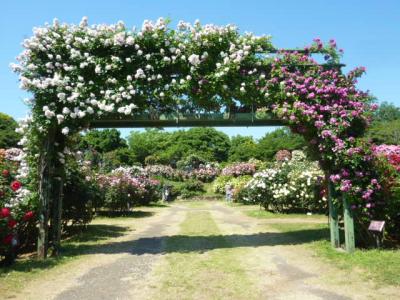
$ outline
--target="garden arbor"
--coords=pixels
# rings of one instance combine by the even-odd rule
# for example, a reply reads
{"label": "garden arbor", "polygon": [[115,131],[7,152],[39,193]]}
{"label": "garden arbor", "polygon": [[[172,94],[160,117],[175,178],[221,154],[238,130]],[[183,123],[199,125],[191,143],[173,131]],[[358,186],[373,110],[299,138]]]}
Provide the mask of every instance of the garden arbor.
{"label": "garden arbor", "polygon": [[[53,229],[51,235],[55,252],[59,249],[63,182],[63,167],[65,156],[71,154],[66,144],[69,135],[89,127],[160,127],[183,126],[253,126],[286,125],[306,138],[312,151],[326,173],[331,197],[329,202],[332,246],[339,247],[339,237],[337,205],[343,203],[344,210],[346,249],[350,252],[355,248],[352,218],[353,211],[360,211],[360,216],[373,215],[374,209],[371,204],[379,188],[370,182],[374,174],[356,175],[369,168],[368,153],[358,146],[357,138],[368,124],[371,108],[368,95],[355,87],[356,78],[363,73],[363,69],[357,69],[346,75],[340,71],[339,52],[333,39],[326,46],[317,38],[310,47],[297,50],[276,50],[268,36],[257,37],[250,33],[242,34],[232,25],[222,27],[179,22],[177,29],[171,29],[162,17],[156,22],[145,21],[141,29],[128,30],[122,22],[115,25],[100,25],[88,26],[86,17],[79,25],[60,24],[56,19],[51,25],[35,29],[33,37],[24,41],[25,50],[19,58],[20,64],[13,67],[20,75],[21,87],[31,92],[34,96],[30,101],[32,117],[24,128],[25,136],[23,142],[28,154],[31,186],[39,193],[39,229],[38,254],[42,259],[47,256],[49,219]],[[326,62],[320,64],[312,58],[316,54],[322,54]],[[342,192],[343,200],[332,196]]]}

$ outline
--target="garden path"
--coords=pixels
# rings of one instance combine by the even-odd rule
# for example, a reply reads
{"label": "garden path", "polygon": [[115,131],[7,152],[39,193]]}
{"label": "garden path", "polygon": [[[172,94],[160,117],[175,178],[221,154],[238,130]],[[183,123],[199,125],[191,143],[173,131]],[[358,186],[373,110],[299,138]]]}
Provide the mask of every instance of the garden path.
{"label": "garden path", "polygon": [[308,242],[278,231],[269,226],[271,220],[266,221],[249,217],[239,210],[217,201],[178,202],[163,210],[154,216],[141,220],[137,231],[132,232],[109,243],[88,251],[83,259],[72,262],[67,266],[60,266],[61,271],[53,274],[51,280],[44,278],[28,284],[22,293],[14,299],[57,299],[61,300],[84,299],[247,299],[395,299],[399,292],[390,288],[378,287],[371,282],[364,281],[357,270],[350,273],[320,260],[304,244]]}

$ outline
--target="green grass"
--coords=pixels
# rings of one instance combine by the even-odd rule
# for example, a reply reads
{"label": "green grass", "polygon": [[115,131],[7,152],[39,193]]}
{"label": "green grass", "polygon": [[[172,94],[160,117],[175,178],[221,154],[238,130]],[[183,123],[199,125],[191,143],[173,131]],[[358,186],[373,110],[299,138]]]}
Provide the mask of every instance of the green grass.
{"label": "green grass", "polygon": [[180,234],[167,239],[166,244],[166,265],[160,267],[157,272],[161,277],[161,281],[153,298],[158,299],[248,299],[257,298],[256,291],[252,285],[252,281],[248,278],[245,270],[241,266],[240,260],[247,251],[242,248],[231,248],[229,242],[222,234],[208,211],[200,211],[198,212],[189,212],[181,226]]}
{"label": "green grass", "polygon": [[[310,242],[306,245],[325,261],[334,265],[341,269],[349,271],[358,270],[362,277],[366,280],[372,280],[377,284],[396,285],[400,285],[400,250],[376,249],[357,249],[353,254],[349,254],[333,249],[330,244],[329,237],[329,226],[322,224],[306,224],[297,223],[293,224],[268,224],[281,232],[288,233],[288,238],[292,238],[297,240],[306,239]],[[315,229],[324,229],[324,231],[319,232]]]}
{"label": "green grass", "polygon": [[327,217],[321,214],[314,214],[309,216],[305,214],[301,214],[295,213],[291,214],[287,213],[275,213],[262,209],[256,208],[258,209],[254,209],[251,207],[248,208],[243,210],[245,214],[251,217],[253,217],[262,219],[281,218],[302,218],[317,219],[315,218],[322,219],[326,219]]}
{"label": "green grass", "polygon": [[328,241],[320,241],[312,244],[312,249],[316,250],[317,254],[338,267],[350,271],[356,268],[361,270],[362,275],[365,279],[369,279],[379,284],[396,285],[400,285],[400,250],[392,250],[384,249],[380,250],[376,249],[371,249],[357,250],[352,254],[343,253],[333,249]]}

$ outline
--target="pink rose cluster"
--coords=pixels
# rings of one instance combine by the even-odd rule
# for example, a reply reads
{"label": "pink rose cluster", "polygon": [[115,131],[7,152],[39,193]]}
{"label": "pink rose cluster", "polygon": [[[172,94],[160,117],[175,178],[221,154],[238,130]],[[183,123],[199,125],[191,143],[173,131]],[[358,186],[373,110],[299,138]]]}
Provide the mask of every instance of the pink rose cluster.
{"label": "pink rose cluster", "polygon": [[227,176],[236,176],[234,177],[245,175],[253,175],[256,171],[256,165],[253,163],[240,162],[242,163],[237,163],[230,166],[225,167],[222,171],[222,175]]}
{"label": "pink rose cluster", "polygon": [[119,172],[108,174],[106,175],[102,174],[97,176],[97,181],[102,189],[105,190],[109,188],[118,188],[122,192],[126,191],[126,194],[131,194],[132,196],[141,197],[149,193],[152,193],[159,187],[160,183],[158,180],[155,180],[142,175],[136,176],[129,175],[129,173]]}
{"label": "pink rose cluster", "polygon": [[373,146],[372,149],[373,153],[377,156],[381,156],[385,157],[392,166],[398,171],[400,171],[400,146],[398,145],[389,145],[383,144],[381,145]]}
{"label": "pink rose cluster", "polygon": [[219,175],[220,171],[220,169],[210,166],[202,166],[198,168],[193,170],[194,171],[190,172],[189,177],[193,177],[201,181],[205,182],[209,182],[213,180]]}

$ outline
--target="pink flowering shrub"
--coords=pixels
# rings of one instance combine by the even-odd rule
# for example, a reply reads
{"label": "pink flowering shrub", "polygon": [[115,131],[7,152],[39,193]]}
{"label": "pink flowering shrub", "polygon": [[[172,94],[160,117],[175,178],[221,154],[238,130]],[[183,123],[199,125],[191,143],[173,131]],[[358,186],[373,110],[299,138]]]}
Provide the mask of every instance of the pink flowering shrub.
{"label": "pink flowering shrub", "polygon": [[193,170],[194,171],[189,172],[189,177],[194,178],[203,182],[210,182],[214,180],[219,174],[220,173],[220,169],[210,166],[203,166],[203,165],[198,168]]}
{"label": "pink flowering shrub", "polygon": [[175,169],[168,165],[149,165],[144,168],[144,174],[154,177],[160,177],[178,181],[182,181],[184,178],[189,177],[187,173],[181,170]]}
{"label": "pink flowering shrub", "polygon": [[143,205],[158,199],[159,195],[160,183],[158,180],[151,179],[143,175],[132,176],[129,172],[122,171],[120,167],[118,170],[106,175],[99,175],[97,179],[101,189],[103,190],[105,197],[105,206],[111,209],[124,210],[129,210],[130,207],[137,205]]}
{"label": "pink flowering shrub", "polygon": [[222,175],[227,176],[233,176],[252,175],[256,172],[256,165],[253,163],[248,163],[242,162],[240,163],[236,163],[230,166],[225,167],[222,171]]}
{"label": "pink flowering shrub", "polygon": [[289,161],[291,158],[291,152],[287,150],[280,150],[276,153],[275,157],[276,161]]}
{"label": "pink flowering shrub", "polygon": [[400,171],[400,146],[398,145],[389,145],[381,144],[383,145],[373,146],[372,148],[373,154],[377,156],[381,156],[385,157],[392,166],[398,171]]}

